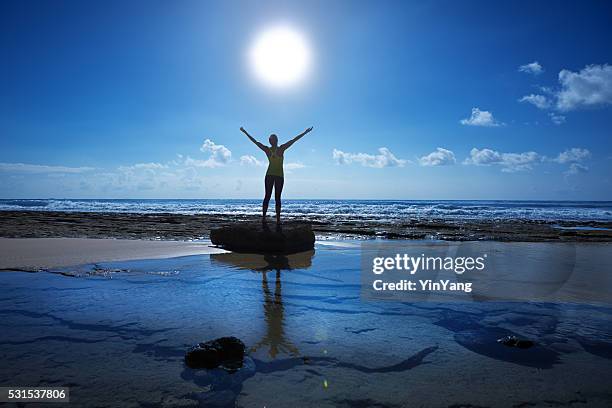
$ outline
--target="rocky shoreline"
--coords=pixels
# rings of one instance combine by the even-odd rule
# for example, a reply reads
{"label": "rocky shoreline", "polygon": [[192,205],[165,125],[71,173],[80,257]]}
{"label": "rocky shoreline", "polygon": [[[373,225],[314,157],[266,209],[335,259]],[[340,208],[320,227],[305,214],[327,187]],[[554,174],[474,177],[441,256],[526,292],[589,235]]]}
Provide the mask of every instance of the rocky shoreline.
{"label": "rocky shoreline", "polygon": [[[309,223],[319,239],[341,238],[428,239],[436,239],[453,241],[486,240],[517,242],[612,242],[612,222],[591,222],[508,220],[468,220],[456,221],[429,219],[382,220],[363,217],[338,217],[334,218],[312,217],[307,219],[287,218],[286,223]],[[209,214],[187,215],[167,213],[152,214],[31,211],[1,211],[0,216],[0,237],[16,238],[64,237],[179,240],[208,239],[211,229],[240,222],[259,222],[258,216],[227,214]]]}

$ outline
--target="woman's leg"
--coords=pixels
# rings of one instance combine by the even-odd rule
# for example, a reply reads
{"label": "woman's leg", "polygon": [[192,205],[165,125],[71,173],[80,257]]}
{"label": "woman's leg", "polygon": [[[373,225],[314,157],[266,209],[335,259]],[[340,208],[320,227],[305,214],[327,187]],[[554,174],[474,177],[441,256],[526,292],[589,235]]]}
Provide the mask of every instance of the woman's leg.
{"label": "woman's leg", "polygon": [[271,196],[274,183],[274,177],[272,176],[266,175],[264,180],[265,188],[265,195],[262,206],[262,222],[266,223],[266,217],[269,203]]}
{"label": "woman's leg", "polygon": [[278,225],[280,225],[281,202],[281,196],[284,183],[284,177],[280,177],[276,176],[278,177],[274,177],[275,202],[276,216],[276,220]]}

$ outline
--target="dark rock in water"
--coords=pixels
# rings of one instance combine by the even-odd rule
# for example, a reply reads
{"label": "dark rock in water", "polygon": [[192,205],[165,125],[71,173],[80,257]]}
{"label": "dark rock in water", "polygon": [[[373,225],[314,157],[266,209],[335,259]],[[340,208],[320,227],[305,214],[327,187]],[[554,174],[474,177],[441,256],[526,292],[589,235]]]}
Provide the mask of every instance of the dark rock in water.
{"label": "dark rock in water", "polygon": [[514,335],[510,335],[501,338],[497,340],[497,342],[509,347],[514,347],[524,349],[530,348],[534,345],[533,341],[525,339],[520,339]]}
{"label": "dark rock in water", "polygon": [[287,254],[300,252],[310,250],[314,248],[315,237],[309,224],[289,224],[283,225],[281,230],[277,230],[273,224],[268,227],[261,226],[261,224],[235,224],[211,230],[210,237],[213,244],[232,251],[250,253],[272,253]]}
{"label": "dark rock in water", "polygon": [[231,370],[236,370],[242,366],[245,352],[245,346],[243,342],[235,337],[224,337],[199,344],[191,348],[185,355],[185,363],[191,368],[204,368],[211,369],[221,367]]}

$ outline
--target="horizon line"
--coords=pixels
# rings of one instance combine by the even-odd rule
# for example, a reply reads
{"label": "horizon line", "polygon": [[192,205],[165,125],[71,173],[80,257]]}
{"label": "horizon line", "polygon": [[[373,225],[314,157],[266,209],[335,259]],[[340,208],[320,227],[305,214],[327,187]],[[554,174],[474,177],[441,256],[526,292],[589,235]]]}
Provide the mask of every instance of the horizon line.
{"label": "horizon line", "polygon": [[[439,201],[487,201],[510,202],[562,202],[585,203],[589,202],[604,203],[612,203],[612,200],[570,200],[548,199],[414,199],[372,198],[283,198],[282,201],[412,201],[416,202]],[[0,198],[0,201],[37,200],[56,200],[60,201],[77,200],[104,200],[108,201],[117,200],[146,201],[163,201],[182,200],[186,201],[209,200],[215,200],[219,201],[228,200],[257,201],[261,201],[263,198],[99,198],[62,198],[50,197],[48,198]],[[272,201],[275,199],[272,196]]]}

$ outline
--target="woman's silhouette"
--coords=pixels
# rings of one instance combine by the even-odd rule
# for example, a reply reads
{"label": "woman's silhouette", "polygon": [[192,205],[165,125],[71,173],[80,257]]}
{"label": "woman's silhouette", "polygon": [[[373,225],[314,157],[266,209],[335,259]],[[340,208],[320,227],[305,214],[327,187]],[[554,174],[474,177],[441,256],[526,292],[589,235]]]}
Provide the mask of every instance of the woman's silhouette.
{"label": "woman's silhouette", "polygon": [[275,192],[275,201],[277,229],[280,228],[281,196],[284,183],[283,162],[284,156],[284,152],[303,136],[310,132],[313,128],[311,127],[289,141],[279,146],[278,145],[278,138],[275,134],[271,134],[269,138],[270,145],[269,147],[259,142],[255,139],[241,126],[240,130],[255,144],[266,153],[269,163],[265,178],[265,195],[262,207],[262,223],[266,225],[266,215],[273,188]]}

